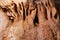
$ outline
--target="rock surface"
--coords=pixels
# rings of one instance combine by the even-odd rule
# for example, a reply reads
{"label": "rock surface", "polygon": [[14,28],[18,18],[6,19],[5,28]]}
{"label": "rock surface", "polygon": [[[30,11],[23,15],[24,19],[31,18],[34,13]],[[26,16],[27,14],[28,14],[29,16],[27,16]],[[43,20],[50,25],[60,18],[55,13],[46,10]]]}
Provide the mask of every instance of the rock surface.
{"label": "rock surface", "polygon": [[34,0],[36,1],[32,0],[24,0],[26,1],[22,0],[17,0],[19,1],[15,0],[3,0],[5,1],[1,0],[0,1],[0,40],[60,40],[60,12],[59,5],[56,5],[56,2],[53,0]]}

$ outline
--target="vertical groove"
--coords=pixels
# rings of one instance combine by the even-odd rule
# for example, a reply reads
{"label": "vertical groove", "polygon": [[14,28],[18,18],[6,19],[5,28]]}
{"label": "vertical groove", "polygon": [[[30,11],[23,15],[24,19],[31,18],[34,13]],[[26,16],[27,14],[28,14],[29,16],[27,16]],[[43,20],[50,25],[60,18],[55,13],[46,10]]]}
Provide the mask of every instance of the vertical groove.
{"label": "vertical groove", "polygon": [[52,19],[52,12],[50,12],[50,16]]}
{"label": "vertical groove", "polygon": [[47,13],[46,7],[45,9],[45,16],[46,20],[48,20]]}
{"label": "vertical groove", "polygon": [[36,8],[36,13],[35,17],[33,21],[35,26],[36,26],[36,23],[39,23],[38,17],[37,13],[38,15],[38,8]]}
{"label": "vertical groove", "polygon": [[14,10],[17,14],[18,13],[17,6],[14,2]]}
{"label": "vertical groove", "polygon": [[25,11],[24,6],[22,1],[23,11],[23,20],[25,20]]}
{"label": "vertical groove", "polygon": [[28,16],[29,5],[26,9],[26,15]]}

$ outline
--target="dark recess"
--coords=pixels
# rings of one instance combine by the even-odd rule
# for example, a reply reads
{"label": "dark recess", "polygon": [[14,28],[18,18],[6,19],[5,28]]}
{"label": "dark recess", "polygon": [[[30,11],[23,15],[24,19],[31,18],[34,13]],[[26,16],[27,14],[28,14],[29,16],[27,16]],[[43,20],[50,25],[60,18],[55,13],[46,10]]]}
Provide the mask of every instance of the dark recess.
{"label": "dark recess", "polygon": [[38,17],[37,13],[38,15],[38,8],[37,8],[35,17],[33,21],[34,25],[37,26],[36,23],[38,24],[39,22]]}

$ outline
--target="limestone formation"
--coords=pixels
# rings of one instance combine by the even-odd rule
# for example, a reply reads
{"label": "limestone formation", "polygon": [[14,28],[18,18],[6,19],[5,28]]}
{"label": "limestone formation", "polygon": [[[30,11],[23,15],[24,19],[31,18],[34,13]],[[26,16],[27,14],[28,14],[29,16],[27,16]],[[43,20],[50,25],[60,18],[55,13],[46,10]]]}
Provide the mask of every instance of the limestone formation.
{"label": "limestone formation", "polygon": [[[57,0],[0,0],[0,40],[60,40],[60,11],[59,4],[55,1]],[[57,4],[59,5],[56,5]]]}

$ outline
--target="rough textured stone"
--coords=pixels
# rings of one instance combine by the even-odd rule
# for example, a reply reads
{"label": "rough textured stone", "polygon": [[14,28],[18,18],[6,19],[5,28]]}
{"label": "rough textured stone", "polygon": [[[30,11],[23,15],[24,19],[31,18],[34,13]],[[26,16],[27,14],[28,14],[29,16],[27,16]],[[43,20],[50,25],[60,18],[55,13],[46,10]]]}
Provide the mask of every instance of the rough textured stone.
{"label": "rough textured stone", "polygon": [[57,3],[53,0],[3,0],[5,1],[1,0],[0,1],[0,40],[60,40],[60,22],[59,24],[60,20],[60,12],[59,5],[55,5],[57,4],[59,3]]}

